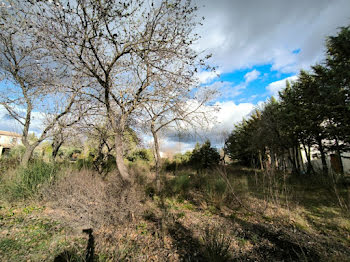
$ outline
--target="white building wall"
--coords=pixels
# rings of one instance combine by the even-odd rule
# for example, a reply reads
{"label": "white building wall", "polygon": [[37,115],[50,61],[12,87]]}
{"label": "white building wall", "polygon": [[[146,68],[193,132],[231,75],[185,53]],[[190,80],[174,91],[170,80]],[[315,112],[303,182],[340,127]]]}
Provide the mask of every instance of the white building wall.
{"label": "white building wall", "polygon": [[[317,171],[321,171],[322,169],[322,162],[321,158],[313,157],[312,156],[316,154],[319,155],[319,152],[316,150],[311,150],[311,162],[313,166],[313,168]],[[343,153],[342,156],[342,162],[345,174],[349,174],[350,176],[350,153]],[[307,157],[302,147],[301,149],[302,160],[303,162],[306,169],[307,163]],[[326,160],[328,168],[330,169],[331,167],[330,155],[328,153],[326,159]],[[345,156],[346,158],[343,157]]]}
{"label": "white building wall", "polygon": [[10,136],[0,135],[0,145],[18,145],[20,142],[20,138],[18,137]]}
{"label": "white building wall", "polygon": [[9,148],[22,144],[21,140],[21,136],[18,134],[12,133],[15,135],[11,135],[11,133],[10,132],[0,131],[0,158],[2,154],[4,149]]}

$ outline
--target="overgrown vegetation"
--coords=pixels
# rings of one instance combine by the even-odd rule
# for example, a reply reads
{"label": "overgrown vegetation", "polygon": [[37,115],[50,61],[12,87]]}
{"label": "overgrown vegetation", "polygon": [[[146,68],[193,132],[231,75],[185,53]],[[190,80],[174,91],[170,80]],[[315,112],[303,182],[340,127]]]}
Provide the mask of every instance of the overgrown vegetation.
{"label": "overgrown vegetation", "polygon": [[0,189],[2,193],[1,196],[9,199],[16,200],[22,200],[31,197],[36,196],[40,192],[40,188],[50,183],[53,183],[59,170],[58,165],[49,163],[46,163],[42,161],[35,161],[26,167],[19,167],[10,172],[6,172],[6,175],[1,176],[1,184]]}
{"label": "overgrown vegetation", "polygon": [[[199,95],[195,74],[207,64],[192,47],[192,42],[197,40],[195,16],[197,9],[190,1],[162,1],[148,5],[139,0],[129,2],[88,0],[67,2],[51,1],[22,2],[14,0],[1,5],[0,68],[6,79],[15,83],[15,92],[1,92],[0,100],[10,115],[23,126],[22,146],[13,147],[7,156],[0,157],[0,259],[10,261],[348,261],[350,256],[350,183],[340,157],[350,151],[349,61],[350,27],[341,28],[338,34],[327,39],[327,59],[307,72],[302,71],[295,82],[287,83],[278,100],[271,98],[263,107],[237,125],[226,140],[223,155],[208,141],[183,154],[179,153],[166,159],[161,158],[158,136],[165,127],[183,130],[195,129],[211,119],[203,107],[216,92],[209,89]],[[43,132],[37,136],[29,131],[36,102],[47,103],[49,108]],[[138,132],[152,132],[154,145],[147,148],[142,144]],[[318,169],[312,163],[313,158],[321,160],[322,168]],[[63,106],[50,108],[56,98]],[[301,150],[305,152],[306,162],[301,160]],[[332,167],[327,162],[327,156],[331,154]],[[5,96],[9,93],[18,94],[17,98]],[[224,162],[226,154],[231,163]],[[11,2],[13,6],[2,8]],[[205,72],[211,73],[209,65]],[[53,63],[48,68],[46,61]],[[22,45],[33,42],[32,46]]]}
{"label": "overgrown vegetation", "polygon": [[[133,260],[140,261],[151,259],[162,261],[170,256],[175,261],[190,259],[205,261],[239,261],[253,258],[257,261],[283,259],[289,257],[287,261],[306,259],[314,261],[328,261],[329,257],[338,261],[345,261],[349,254],[346,247],[350,240],[347,236],[350,232],[349,215],[346,211],[338,207],[337,195],[330,193],[326,183],[281,172],[267,173],[259,170],[234,166],[223,166],[212,169],[203,169],[201,173],[187,167],[187,171],[162,172],[163,191],[158,195],[155,189],[151,168],[143,161],[144,170],[139,168],[132,161],[130,168],[139,175],[134,193],[124,191],[120,184],[110,175],[104,178],[95,171],[84,168],[79,170],[59,168],[52,164],[34,162],[25,169],[19,168],[12,171],[14,175],[7,177],[1,188],[2,204],[1,212],[0,251],[8,261],[27,260],[43,261],[64,254],[78,261],[84,261],[88,239],[80,230],[87,227],[93,227],[95,257],[97,261]],[[32,174],[38,172],[32,181],[25,180],[25,174]],[[22,247],[26,244],[32,248],[26,249]],[[52,173],[53,169],[62,170]]]}

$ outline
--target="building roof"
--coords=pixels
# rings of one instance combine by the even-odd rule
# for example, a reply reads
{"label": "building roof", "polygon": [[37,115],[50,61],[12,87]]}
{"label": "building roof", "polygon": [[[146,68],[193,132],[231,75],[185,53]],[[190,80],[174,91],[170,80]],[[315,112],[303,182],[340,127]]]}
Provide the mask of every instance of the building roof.
{"label": "building roof", "polygon": [[18,134],[18,133],[6,131],[1,131],[0,129],[0,136],[2,135],[7,136],[18,137],[22,137],[22,135]]}

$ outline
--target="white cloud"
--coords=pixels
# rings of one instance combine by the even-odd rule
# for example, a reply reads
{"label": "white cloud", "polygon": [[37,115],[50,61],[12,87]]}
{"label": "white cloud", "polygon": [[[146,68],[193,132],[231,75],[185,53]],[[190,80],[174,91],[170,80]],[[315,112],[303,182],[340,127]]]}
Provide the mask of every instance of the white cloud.
{"label": "white cloud", "polygon": [[[218,1],[206,0],[197,0],[201,16],[205,16],[204,25],[198,32],[202,37],[197,44],[197,49],[206,50],[213,54],[211,62],[219,67],[223,73],[260,64],[273,64],[273,69],[285,72],[296,72],[303,68],[307,69],[311,65],[321,60],[324,55],[325,36],[336,34],[337,27],[349,25],[349,20],[350,0],[296,0],[292,1],[270,0],[260,1],[222,0]],[[292,52],[297,49],[301,49],[299,53]]]}
{"label": "white cloud", "polygon": [[8,116],[8,114],[6,110],[3,106],[0,106],[0,130],[4,131],[8,131],[13,132],[20,133],[21,131],[20,125],[14,120]]}
{"label": "white cloud", "polygon": [[181,137],[178,137],[178,141],[164,137],[164,138],[160,140],[160,151],[164,154],[162,155],[167,156],[175,154],[180,152],[183,153],[187,151],[192,150],[194,147],[194,143],[190,142],[183,142],[181,139]]}
{"label": "white cloud", "polygon": [[292,82],[293,81],[297,80],[298,77],[295,74],[294,76],[288,77],[284,79],[270,83],[266,88],[266,90],[268,90],[270,94],[271,95],[276,97],[278,96],[278,92],[285,88],[286,86],[286,81]]}
{"label": "white cloud", "polygon": [[205,84],[216,78],[217,78],[220,73],[220,72],[207,71],[203,71],[199,73],[198,72],[197,77],[200,83]]}
{"label": "white cloud", "polygon": [[[21,133],[23,129],[21,123],[20,125],[17,121],[10,117],[7,111],[4,107],[0,105],[0,130]],[[28,131],[36,133],[37,135],[41,132],[43,128],[43,124],[44,116],[42,113],[38,112],[32,112],[32,117],[31,121],[30,130]]]}
{"label": "white cloud", "polygon": [[242,118],[246,116],[254,109],[255,105],[251,103],[244,103],[236,104],[232,101],[228,101],[226,102],[217,102],[216,105],[220,107],[220,110],[216,113],[216,117],[218,122],[219,123],[214,126],[212,132],[218,134],[224,132],[231,132],[235,124],[242,120]]}
{"label": "white cloud", "polygon": [[170,153],[183,152],[193,149],[196,142],[204,142],[207,138],[211,141],[214,146],[222,147],[227,136],[233,129],[235,124],[236,124],[252,112],[256,105],[251,103],[244,103],[236,104],[232,101],[225,102],[218,102],[214,105],[220,107],[219,111],[215,112],[213,118],[217,121],[208,128],[203,129],[191,130],[187,134],[183,134],[179,136],[177,132],[173,130],[169,130],[165,133],[163,133],[163,138],[161,142],[161,148],[162,152],[172,152]]}
{"label": "white cloud", "polygon": [[222,97],[227,100],[228,99],[232,99],[237,96],[241,94],[246,87],[246,85],[244,84],[234,85],[234,83],[233,82],[225,81],[217,81],[213,83],[207,88],[211,88],[215,90],[219,90],[221,97]]}
{"label": "white cloud", "polygon": [[259,77],[260,73],[260,72],[255,69],[249,72],[244,75],[246,85],[247,84],[255,80]]}

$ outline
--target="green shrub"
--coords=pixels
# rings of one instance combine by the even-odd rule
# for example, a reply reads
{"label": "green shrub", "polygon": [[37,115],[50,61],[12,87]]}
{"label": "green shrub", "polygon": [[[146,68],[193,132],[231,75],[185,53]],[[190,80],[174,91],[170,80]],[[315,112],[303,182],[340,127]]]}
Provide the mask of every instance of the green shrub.
{"label": "green shrub", "polygon": [[168,196],[172,195],[176,195],[187,198],[190,190],[194,190],[202,192],[207,201],[212,202],[217,205],[220,206],[226,198],[227,185],[224,179],[220,177],[215,177],[212,173],[204,172],[206,173],[193,174],[185,173],[181,174],[166,182],[165,192]]}
{"label": "green shrub", "polygon": [[[150,163],[146,161],[141,160],[137,160],[133,162],[127,162],[127,164],[129,168],[135,175],[136,176],[142,176],[149,173],[151,168]],[[128,161],[127,159],[126,161]]]}
{"label": "green shrub", "polygon": [[113,155],[107,154],[109,155],[100,155],[97,157],[90,155],[88,159],[90,162],[92,158],[92,162],[90,163],[88,163],[87,168],[89,168],[93,167],[93,169],[97,171],[100,175],[105,176],[110,172],[116,168],[116,159]]}
{"label": "green shrub", "polygon": [[82,151],[80,149],[74,148],[72,148],[67,151],[67,155],[66,156],[68,160],[72,161],[76,161],[81,153]]}
{"label": "green shrub", "polygon": [[192,151],[188,151],[184,154],[178,153],[174,155],[172,160],[166,159],[162,161],[162,169],[166,172],[171,172],[175,173],[177,171],[181,170],[185,170],[191,168],[191,165],[190,160],[192,155]]}
{"label": "green shrub", "polygon": [[167,193],[174,194],[178,194],[183,196],[187,195],[188,192],[191,186],[191,184],[190,175],[186,174],[182,174],[182,175],[177,176],[173,179],[168,182],[166,189]]}
{"label": "green shrub", "polygon": [[9,157],[15,159],[20,160],[25,151],[25,147],[23,145],[19,145],[14,147],[10,150],[9,155]]}
{"label": "green shrub", "polygon": [[142,160],[148,162],[154,161],[153,160],[154,158],[152,153],[150,149],[140,149],[136,150],[131,153],[126,157],[130,162],[134,162],[138,160]]}
{"label": "green shrub", "polygon": [[226,196],[226,191],[227,185],[225,181],[221,178],[217,178],[213,179],[208,179],[207,181],[206,188],[206,192],[205,190],[207,200],[214,203],[217,207],[221,206],[222,203]]}
{"label": "green shrub", "polygon": [[226,191],[227,184],[226,183],[222,178],[219,178],[214,180],[213,185],[214,192],[218,194],[223,195]]}
{"label": "green shrub", "polygon": [[103,167],[104,171],[108,173],[109,172],[116,168],[116,158],[112,155],[108,155],[107,157],[107,161],[105,161],[102,165],[102,169]]}
{"label": "green shrub", "polygon": [[54,181],[58,170],[58,166],[54,164],[48,163],[41,161],[35,161],[31,163],[26,168],[20,167],[15,171],[13,176],[4,183],[1,190],[3,194],[6,198],[13,199],[21,199],[34,196],[38,192],[42,185]]}
{"label": "green shrub", "polygon": [[145,188],[145,193],[146,197],[149,197],[153,199],[154,196],[156,192],[156,190],[153,184],[147,184]]}
{"label": "green shrub", "polygon": [[206,172],[202,172],[204,173],[198,173],[192,176],[191,182],[194,188],[201,191],[205,191],[209,182],[210,178],[209,174]]}
{"label": "green shrub", "polygon": [[175,172],[177,168],[178,164],[176,161],[171,161],[167,159],[166,158],[164,162],[163,160],[162,169],[166,172]]}
{"label": "green shrub", "polygon": [[173,160],[179,164],[180,165],[186,165],[184,166],[188,165],[189,162],[192,156],[192,152],[190,151],[185,152],[184,154],[178,153],[174,155]]}
{"label": "green shrub", "polygon": [[75,165],[78,170],[85,169],[92,169],[93,167],[93,159],[90,155],[88,158],[81,158],[77,159],[76,163]]}

